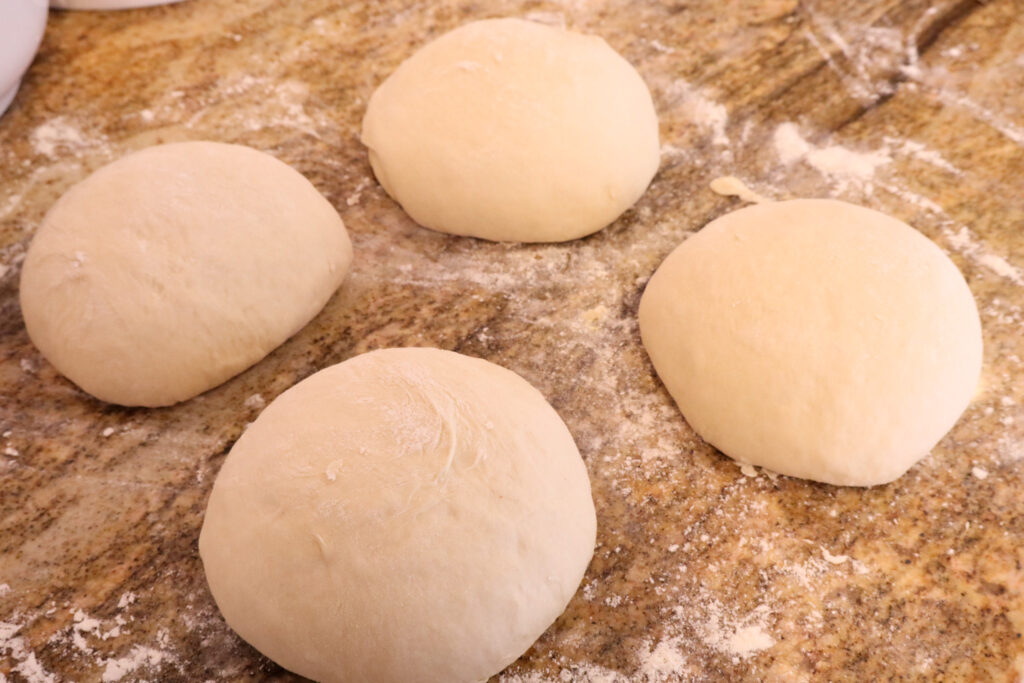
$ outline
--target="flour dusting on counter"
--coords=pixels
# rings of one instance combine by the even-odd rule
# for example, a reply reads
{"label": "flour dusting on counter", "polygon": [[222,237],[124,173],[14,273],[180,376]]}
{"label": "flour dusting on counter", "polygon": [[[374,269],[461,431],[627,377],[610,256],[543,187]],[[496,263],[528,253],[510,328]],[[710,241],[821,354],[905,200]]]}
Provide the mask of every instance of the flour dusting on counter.
{"label": "flour dusting on counter", "polygon": [[712,144],[719,146],[728,146],[730,142],[725,130],[729,120],[727,108],[706,95],[703,91],[692,88],[684,83],[680,83],[679,88],[681,90],[683,99],[682,110],[690,119],[710,132]]}
{"label": "flour dusting on counter", "polygon": [[58,150],[76,152],[87,145],[86,139],[82,131],[64,116],[58,116],[40,125],[33,130],[30,137],[35,149],[36,153],[50,157],[55,156]]}
{"label": "flour dusting on counter", "polygon": [[1024,286],[1024,270],[1013,265],[1004,257],[991,251],[981,242],[973,236],[971,230],[965,226],[961,226],[956,231],[945,227],[943,234],[952,248],[968,257],[1001,277],[1011,281],[1015,284]]}
{"label": "flour dusting on counter", "polygon": [[[368,96],[423,41],[477,15],[470,6],[439,3],[240,2],[186,3],[134,14],[65,13],[46,30],[50,59],[38,60],[17,105],[0,123],[0,272],[0,302],[15,317],[3,320],[1,376],[18,394],[0,410],[0,468],[11,503],[3,531],[15,571],[1,577],[0,669],[16,681],[198,681],[280,676],[227,629],[206,589],[194,547],[207,494],[225,454],[260,406],[315,370],[371,348],[409,344],[452,348],[510,367],[542,391],[569,426],[590,472],[599,522],[594,561],[563,618],[497,680],[507,683],[673,683],[709,680],[875,680],[896,673],[927,678],[958,669],[985,681],[1023,667],[1017,561],[1024,531],[1017,516],[1024,463],[1024,395],[1017,379],[1024,370],[1024,262],[1020,261],[1017,189],[1024,131],[1019,87],[1021,17],[1012,0],[892,7],[878,0],[750,3],[739,11],[723,3],[497,3],[486,10],[597,33],[636,66],[649,86],[660,118],[662,168],[638,204],[605,231],[570,244],[510,245],[447,237],[416,227],[375,182],[358,135]],[[769,198],[836,197],[898,215],[952,253],[976,296],[986,335],[986,383],[956,428],[921,464],[893,486],[853,490],[816,485],[735,464],[697,438],[653,372],[636,328],[637,303],[649,276],[673,248],[739,202],[722,200],[707,189],[711,180],[731,173]],[[31,234],[54,199],[100,163],[156,142],[200,138],[250,144],[302,170],[343,214],[357,253],[349,279],[320,316],[279,350],[236,380],[191,402],[159,411],[114,409],[88,400],[44,362],[22,373],[20,359],[39,359],[17,318],[17,278]]]}
{"label": "flour dusting on counter", "polygon": [[137,645],[132,647],[128,655],[120,658],[108,660],[105,663],[101,679],[103,683],[113,683],[121,680],[126,676],[141,669],[158,667],[169,659],[166,652],[149,647]]}
{"label": "flour dusting on counter", "polygon": [[779,125],[772,136],[776,152],[783,163],[788,165],[803,160],[837,185],[837,189],[841,192],[851,185],[861,188],[869,189],[877,168],[893,162],[886,148],[868,152],[860,152],[838,145],[815,146],[808,142],[800,133],[796,124],[788,122]]}
{"label": "flour dusting on counter", "polygon": [[[60,679],[46,670],[39,661],[34,651],[30,650],[22,633],[38,622],[58,619],[67,625],[53,633],[47,644],[61,648],[64,657],[88,658],[92,669],[99,670],[103,683],[119,681],[129,674],[143,672],[155,674],[165,666],[176,666],[180,658],[170,650],[170,639],[165,631],[157,633],[157,642],[151,645],[134,644],[129,648],[126,655],[108,658],[100,654],[96,646],[106,641],[119,641],[131,634],[129,624],[135,619],[127,610],[135,601],[135,593],[124,592],[117,603],[118,611],[111,620],[92,617],[82,609],[61,609],[52,607],[34,616],[15,613],[8,622],[0,622],[0,655],[6,655],[13,664],[13,671],[18,672],[30,683],[55,683]],[[6,583],[2,585],[8,591],[0,590],[0,597],[10,590]]]}
{"label": "flour dusting on counter", "polygon": [[[11,664],[11,670],[20,674],[29,683],[56,683],[57,678],[51,674],[39,663],[34,652],[30,650],[24,637],[18,635],[22,628],[21,624],[10,622],[0,621],[0,653],[7,656]],[[15,614],[12,618],[17,619],[19,615]]]}

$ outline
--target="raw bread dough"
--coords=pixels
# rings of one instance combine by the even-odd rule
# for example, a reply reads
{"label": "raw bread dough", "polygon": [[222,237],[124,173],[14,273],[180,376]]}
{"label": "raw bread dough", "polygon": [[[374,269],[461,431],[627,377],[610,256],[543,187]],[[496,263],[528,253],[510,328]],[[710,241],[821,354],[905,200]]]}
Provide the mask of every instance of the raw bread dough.
{"label": "raw bread dough", "polygon": [[659,165],[658,123],[649,91],[636,70],[601,39],[517,19],[494,19],[469,23],[433,41],[404,62],[372,95],[363,123],[362,137],[376,176],[390,195],[420,224],[439,231],[504,241],[559,242],[591,234],[610,223],[642,195]]}
{"label": "raw bread dough", "polygon": [[980,323],[973,297],[957,268],[936,245],[905,223],[875,211],[834,200],[796,200],[749,206],[715,220],[676,249],[653,275],[640,302],[639,321],[642,338],[656,369],[689,423],[704,439],[734,459],[791,475],[839,485],[869,486],[893,481],[924,456],[954,424],[973,396],[980,372],[982,352]]}
{"label": "raw bread dough", "polygon": [[351,241],[337,212],[300,173],[267,154],[242,146],[208,142],[188,142],[151,147],[106,165],[66,192],[48,212],[31,244],[22,270],[20,296],[26,326],[33,342],[56,369],[97,398],[125,405],[162,406],[185,400],[219,384],[260,360],[314,317],[343,280],[352,258]]}
{"label": "raw bread dough", "polygon": [[256,648],[286,668],[319,681],[390,683],[484,681],[519,657],[565,608],[592,557],[596,522],[587,472],[565,424],[537,390],[511,371],[485,361],[438,349],[408,348],[369,352],[318,372],[275,399],[235,444],[216,479],[198,545],[212,594],[229,625]]}

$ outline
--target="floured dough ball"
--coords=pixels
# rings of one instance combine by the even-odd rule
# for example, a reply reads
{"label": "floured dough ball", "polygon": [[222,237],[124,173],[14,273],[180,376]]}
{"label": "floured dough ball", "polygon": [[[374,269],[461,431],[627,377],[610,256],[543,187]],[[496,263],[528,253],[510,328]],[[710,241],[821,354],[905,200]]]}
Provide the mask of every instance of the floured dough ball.
{"label": "floured dough ball", "polygon": [[314,374],[274,400],[236,443],[217,477],[198,544],[211,591],[228,624],[257,649],[286,668],[319,681],[390,683],[483,681],[517,659],[563,610],[579,584],[593,552],[596,522],[587,472],[565,424],[537,390],[513,372],[485,361],[435,349],[409,348],[369,352]]}
{"label": "floured dough ball", "polygon": [[352,247],[339,214],[301,174],[271,156],[243,146],[206,142],[190,142],[150,147],[107,165],[67,191],[48,212],[29,248],[21,276],[20,299],[26,326],[32,341],[55,368],[86,391],[103,400],[124,405],[161,406],[185,400],[219,384],[260,360],[316,316],[343,279],[351,261]]}
{"label": "floured dough ball", "polygon": [[517,19],[495,19],[469,23],[438,38],[405,61],[371,96],[361,133],[375,174],[388,193],[421,225],[445,232],[503,241],[556,242],[586,236],[609,224],[641,196],[659,165],[658,123],[649,91],[636,70],[601,39]]}
{"label": "floured dough ball", "polygon": [[924,456],[954,424],[971,399],[980,374],[982,347],[980,323],[973,297],[957,268],[933,242],[900,221],[875,211],[834,200],[797,200],[750,206],[719,218],[685,241],[661,265],[648,284],[640,304],[639,321],[643,341],[657,371],[690,425],[707,441],[736,460],[790,475],[838,485],[869,486],[893,481]]}

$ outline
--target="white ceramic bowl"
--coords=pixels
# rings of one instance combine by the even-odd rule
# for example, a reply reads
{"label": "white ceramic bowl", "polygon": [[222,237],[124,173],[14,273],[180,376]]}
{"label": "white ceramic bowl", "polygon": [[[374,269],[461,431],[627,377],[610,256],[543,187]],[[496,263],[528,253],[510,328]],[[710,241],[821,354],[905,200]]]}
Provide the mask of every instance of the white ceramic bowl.
{"label": "white ceramic bowl", "polygon": [[47,0],[0,0],[0,115],[6,110],[17,92],[22,76],[31,63],[44,33],[48,11]]}
{"label": "white ceramic bowl", "polygon": [[[63,9],[90,10],[108,10],[138,8],[164,4],[170,4],[182,0],[50,0],[50,6],[54,8]],[[0,0],[1,3],[8,0]]]}

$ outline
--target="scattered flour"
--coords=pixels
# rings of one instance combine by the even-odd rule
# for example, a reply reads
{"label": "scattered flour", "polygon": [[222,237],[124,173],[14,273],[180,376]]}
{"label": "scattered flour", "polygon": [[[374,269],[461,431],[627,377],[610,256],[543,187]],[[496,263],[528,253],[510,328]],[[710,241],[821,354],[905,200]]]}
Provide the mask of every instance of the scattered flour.
{"label": "scattered flour", "polygon": [[766,630],[769,613],[768,607],[764,605],[758,606],[752,613],[741,619],[727,619],[723,607],[714,600],[707,608],[708,612],[707,620],[701,627],[701,637],[704,643],[725,654],[742,658],[746,658],[762,650],[770,648],[776,642]]}
{"label": "scattered flour", "polygon": [[667,90],[666,96],[670,102],[675,104],[686,118],[710,134],[713,146],[728,147],[730,143],[726,130],[729,120],[728,111],[724,105],[717,102],[703,90],[692,86],[684,81],[679,80],[671,83]]}
{"label": "scattered flour", "polygon": [[[851,97],[868,104],[894,92],[902,79],[919,83],[926,75],[921,65],[917,45],[939,11],[937,7],[927,7],[907,31],[894,27],[845,23],[841,32],[831,16],[814,12],[812,8],[806,8],[811,20],[811,28],[805,31],[805,36],[843,83]],[[962,46],[943,51],[943,56],[958,57],[964,52]],[[818,38],[817,32],[838,49],[831,48]]]}
{"label": "scattered flour", "polygon": [[980,480],[986,479],[990,475],[987,471],[980,467],[976,466],[972,468],[971,472],[974,477]]}
{"label": "scattered flour", "polygon": [[86,141],[81,130],[63,116],[58,116],[36,127],[29,136],[36,153],[50,157],[55,157],[58,151],[68,149],[75,150],[84,146]]}
{"label": "scattered flour", "polygon": [[[602,265],[600,239],[566,248],[557,245],[503,252],[495,245],[483,260],[475,250],[453,245],[442,258],[423,260],[422,254],[396,245],[385,225],[382,238],[366,233],[355,236],[358,248],[389,251],[389,260],[353,274],[350,286],[401,285],[424,288],[457,281],[470,290],[505,296],[509,314],[543,328],[558,329],[564,352],[578,346],[593,356],[586,380],[593,385],[593,396],[611,413],[619,414],[611,433],[587,431],[587,424],[577,424],[594,477],[627,496],[633,479],[652,480],[651,473],[672,477],[686,435],[673,404],[656,396],[621,390],[631,385],[620,359],[622,336],[635,333],[635,321],[625,313],[624,298],[633,294],[629,287],[616,285],[613,300],[594,298],[592,283],[607,281],[614,274]],[[561,680],[600,683],[625,683],[630,680],[677,681],[706,649],[744,660],[775,645],[770,617],[786,608],[783,597],[777,603],[768,589],[765,597],[773,600],[750,613],[738,613],[724,596],[699,593],[678,598],[687,605],[666,613],[664,637],[647,643],[637,653],[637,668],[628,676],[594,664],[563,662]],[[247,76],[226,80],[203,101],[193,102],[178,90],[138,116],[144,121],[160,120],[200,128],[208,115],[220,125],[225,114],[241,131],[281,125],[314,135],[325,123],[306,111],[307,88],[300,82]],[[957,176],[961,171],[921,143],[886,137],[882,150],[863,152],[836,145],[816,146],[804,138],[795,124],[786,122],[773,131],[774,152],[787,165],[805,163],[841,189],[851,186],[863,189],[878,181],[874,175],[897,155],[911,157]],[[847,79],[865,98],[874,99],[889,85],[873,83],[869,67],[888,64],[914,78],[922,76],[909,40],[886,29],[845,37],[830,25],[821,33],[847,57]],[[677,110],[704,133],[715,147],[728,147],[729,111],[706,93],[681,82],[676,85]],[[801,563],[778,561],[775,571],[787,582],[818,590],[829,576],[867,573],[868,569],[855,559],[832,555],[824,548]],[[104,682],[136,679],[143,670],[177,660],[159,643],[133,646],[124,656],[98,660]],[[30,140],[38,153],[50,157],[85,145],[83,133],[69,121],[58,118],[34,130]],[[529,294],[553,277],[570,278],[579,293],[571,309],[602,312],[600,317],[575,316],[568,322],[547,310],[543,299]],[[14,669],[32,683],[53,681],[17,634],[22,625],[0,624],[0,655],[8,654],[16,663]],[[986,250],[965,229],[947,234],[955,248],[1012,281],[1024,280],[1019,269]],[[66,632],[82,648],[90,648],[125,624],[105,625],[83,613]],[[642,206],[636,210],[652,224],[651,239],[666,252],[688,233],[670,220],[650,221]],[[582,597],[607,606],[622,596],[608,596],[593,579],[582,587]],[[1024,444],[1008,435],[1001,439],[1003,457],[1024,459]],[[542,676],[501,675],[503,683],[548,683]],[[544,362],[533,368],[525,360],[518,370],[544,384]],[[690,543],[672,543],[667,550],[683,560],[693,560]],[[683,156],[690,151],[668,140],[661,150],[667,156]],[[363,178],[345,203],[356,205],[369,178]],[[244,402],[251,408],[262,408],[263,397],[256,393]],[[134,603],[135,594],[125,593],[117,604],[122,610]],[[200,111],[184,114],[186,103],[200,105]],[[492,332],[482,327],[477,339],[484,343]],[[743,127],[743,141],[751,136],[750,120]],[[974,467],[971,474],[982,479],[989,473]],[[616,258],[638,258],[628,248]],[[673,49],[651,41],[652,48],[665,52]],[[832,50],[826,50],[833,68],[839,69]],[[712,543],[722,539],[702,533],[701,538]],[[1019,130],[1002,126],[1014,136]]]}
{"label": "scattered flour", "polygon": [[346,198],[346,205],[350,207],[359,203],[363,190],[370,186],[372,182],[370,178],[364,176],[360,181],[350,196]]}
{"label": "scattered flour", "polygon": [[254,409],[262,409],[267,403],[261,394],[255,393],[246,398],[244,404],[247,408]]}
{"label": "scattered flour", "polygon": [[944,214],[944,210],[942,206],[929,198],[902,187],[896,183],[876,180],[874,184],[909,204],[931,212],[935,214]]}
{"label": "scattered flour", "polygon": [[873,179],[876,169],[893,161],[886,148],[863,153],[837,145],[817,147],[808,142],[801,134],[797,125],[791,122],[786,122],[779,125],[774,132],[773,141],[776,154],[784,164],[789,165],[802,161],[808,164],[824,176],[836,183],[840,192],[851,185],[863,188],[867,187]]}
{"label": "scattered flour", "polygon": [[685,673],[693,673],[686,658],[675,639],[661,640],[642,657],[638,673],[643,679],[652,683],[670,680],[670,676],[679,676]]}
{"label": "scattered flour", "polygon": [[17,635],[22,628],[21,624],[10,622],[0,622],[0,655],[5,655],[11,665],[11,671],[16,672],[22,676],[27,683],[56,683],[56,677],[48,672],[38,661],[34,652],[30,650],[24,637]]}
{"label": "scattered flour", "polygon": [[1017,438],[1008,434],[1004,434],[996,441],[996,451],[1000,458],[1003,462],[1012,463],[1024,460],[1024,439]]}
{"label": "scattered flour", "polygon": [[135,645],[127,656],[116,659],[107,660],[101,679],[103,683],[113,683],[121,680],[127,675],[145,667],[157,667],[169,659],[166,652],[145,646]]}
{"label": "scattered flour", "polygon": [[[6,198],[6,203],[2,206],[0,206],[0,217],[6,216],[19,206],[23,198],[21,194],[11,194]],[[0,278],[4,274],[0,271]]]}
{"label": "scattered flour", "polygon": [[648,41],[651,46],[656,50],[663,53],[668,54],[672,54],[676,51],[674,48],[665,45],[656,39],[652,39]]}
{"label": "scattered flour", "polygon": [[1000,114],[979,104],[966,95],[948,89],[938,74],[930,79],[926,78],[924,82],[927,92],[943,104],[949,107],[962,109],[978,120],[986,124],[999,133],[1019,146],[1024,146],[1024,128],[1009,120]]}
{"label": "scattered flour", "polygon": [[963,171],[955,166],[947,160],[937,151],[928,148],[924,143],[887,136],[882,139],[886,145],[891,147],[895,153],[914,158],[958,176],[963,175]]}
{"label": "scattered flour", "polygon": [[1016,284],[1024,286],[1024,271],[1008,262],[1005,257],[993,253],[973,237],[969,229],[965,226],[961,226],[957,231],[947,228],[943,229],[943,234],[953,249],[961,253],[1000,276],[1011,281]]}
{"label": "scattered flour", "polygon": [[[233,126],[239,129],[254,132],[269,128],[289,128],[319,138],[318,124],[306,111],[305,104],[309,97],[309,88],[306,83],[296,80],[280,80],[267,76],[256,77],[249,74],[224,79],[217,89],[204,95],[200,101],[201,107],[182,124],[187,128],[202,128],[207,117],[216,120],[216,126]],[[174,98],[161,109],[170,118],[177,118],[176,110],[181,107],[181,102]]]}
{"label": "scattered flour", "polygon": [[977,262],[1004,278],[1011,280],[1019,285],[1024,285],[1024,272],[1019,268],[1009,263],[1004,257],[991,253],[984,253],[976,257]]}
{"label": "scattered flour", "polygon": [[713,144],[719,146],[726,146],[730,143],[726,133],[726,126],[728,122],[728,114],[724,105],[717,103],[706,97],[698,91],[694,91],[692,95],[688,98],[684,107],[696,123],[711,131]]}
{"label": "scattered flour", "polygon": [[[159,631],[154,645],[133,645],[126,656],[106,658],[99,652],[101,643],[112,641],[104,650],[114,646],[115,639],[127,634],[126,627],[133,618],[125,610],[135,603],[136,597],[133,592],[125,592],[118,601],[119,613],[109,620],[102,620],[91,616],[81,609],[74,609],[69,612],[69,625],[50,636],[47,645],[65,645],[68,655],[89,656],[96,671],[90,680],[96,680],[95,676],[101,676],[101,681],[117,681],[138,670],[151,669],[166,664],[178,666],[178,657],[169,650],[170,641],[166,631]],[[18,673],[27,683],[56,683],[59,679],[44,668],[26,637],[19,634],[35,620],[14,614],[10,622],[0,622],[0,661],[7,660],[11,665],[11,671]],[[36,618],[52,619],[58,610],[54,607],[39,613]],[[8,584],[1,584],[0,598],[11,590]],[[84,677],[89,677],[87,663],[82,671]],[[0,673],[0,682],[7,680]],[[132,676],[132,680],[139,680],[139,676]]]}

